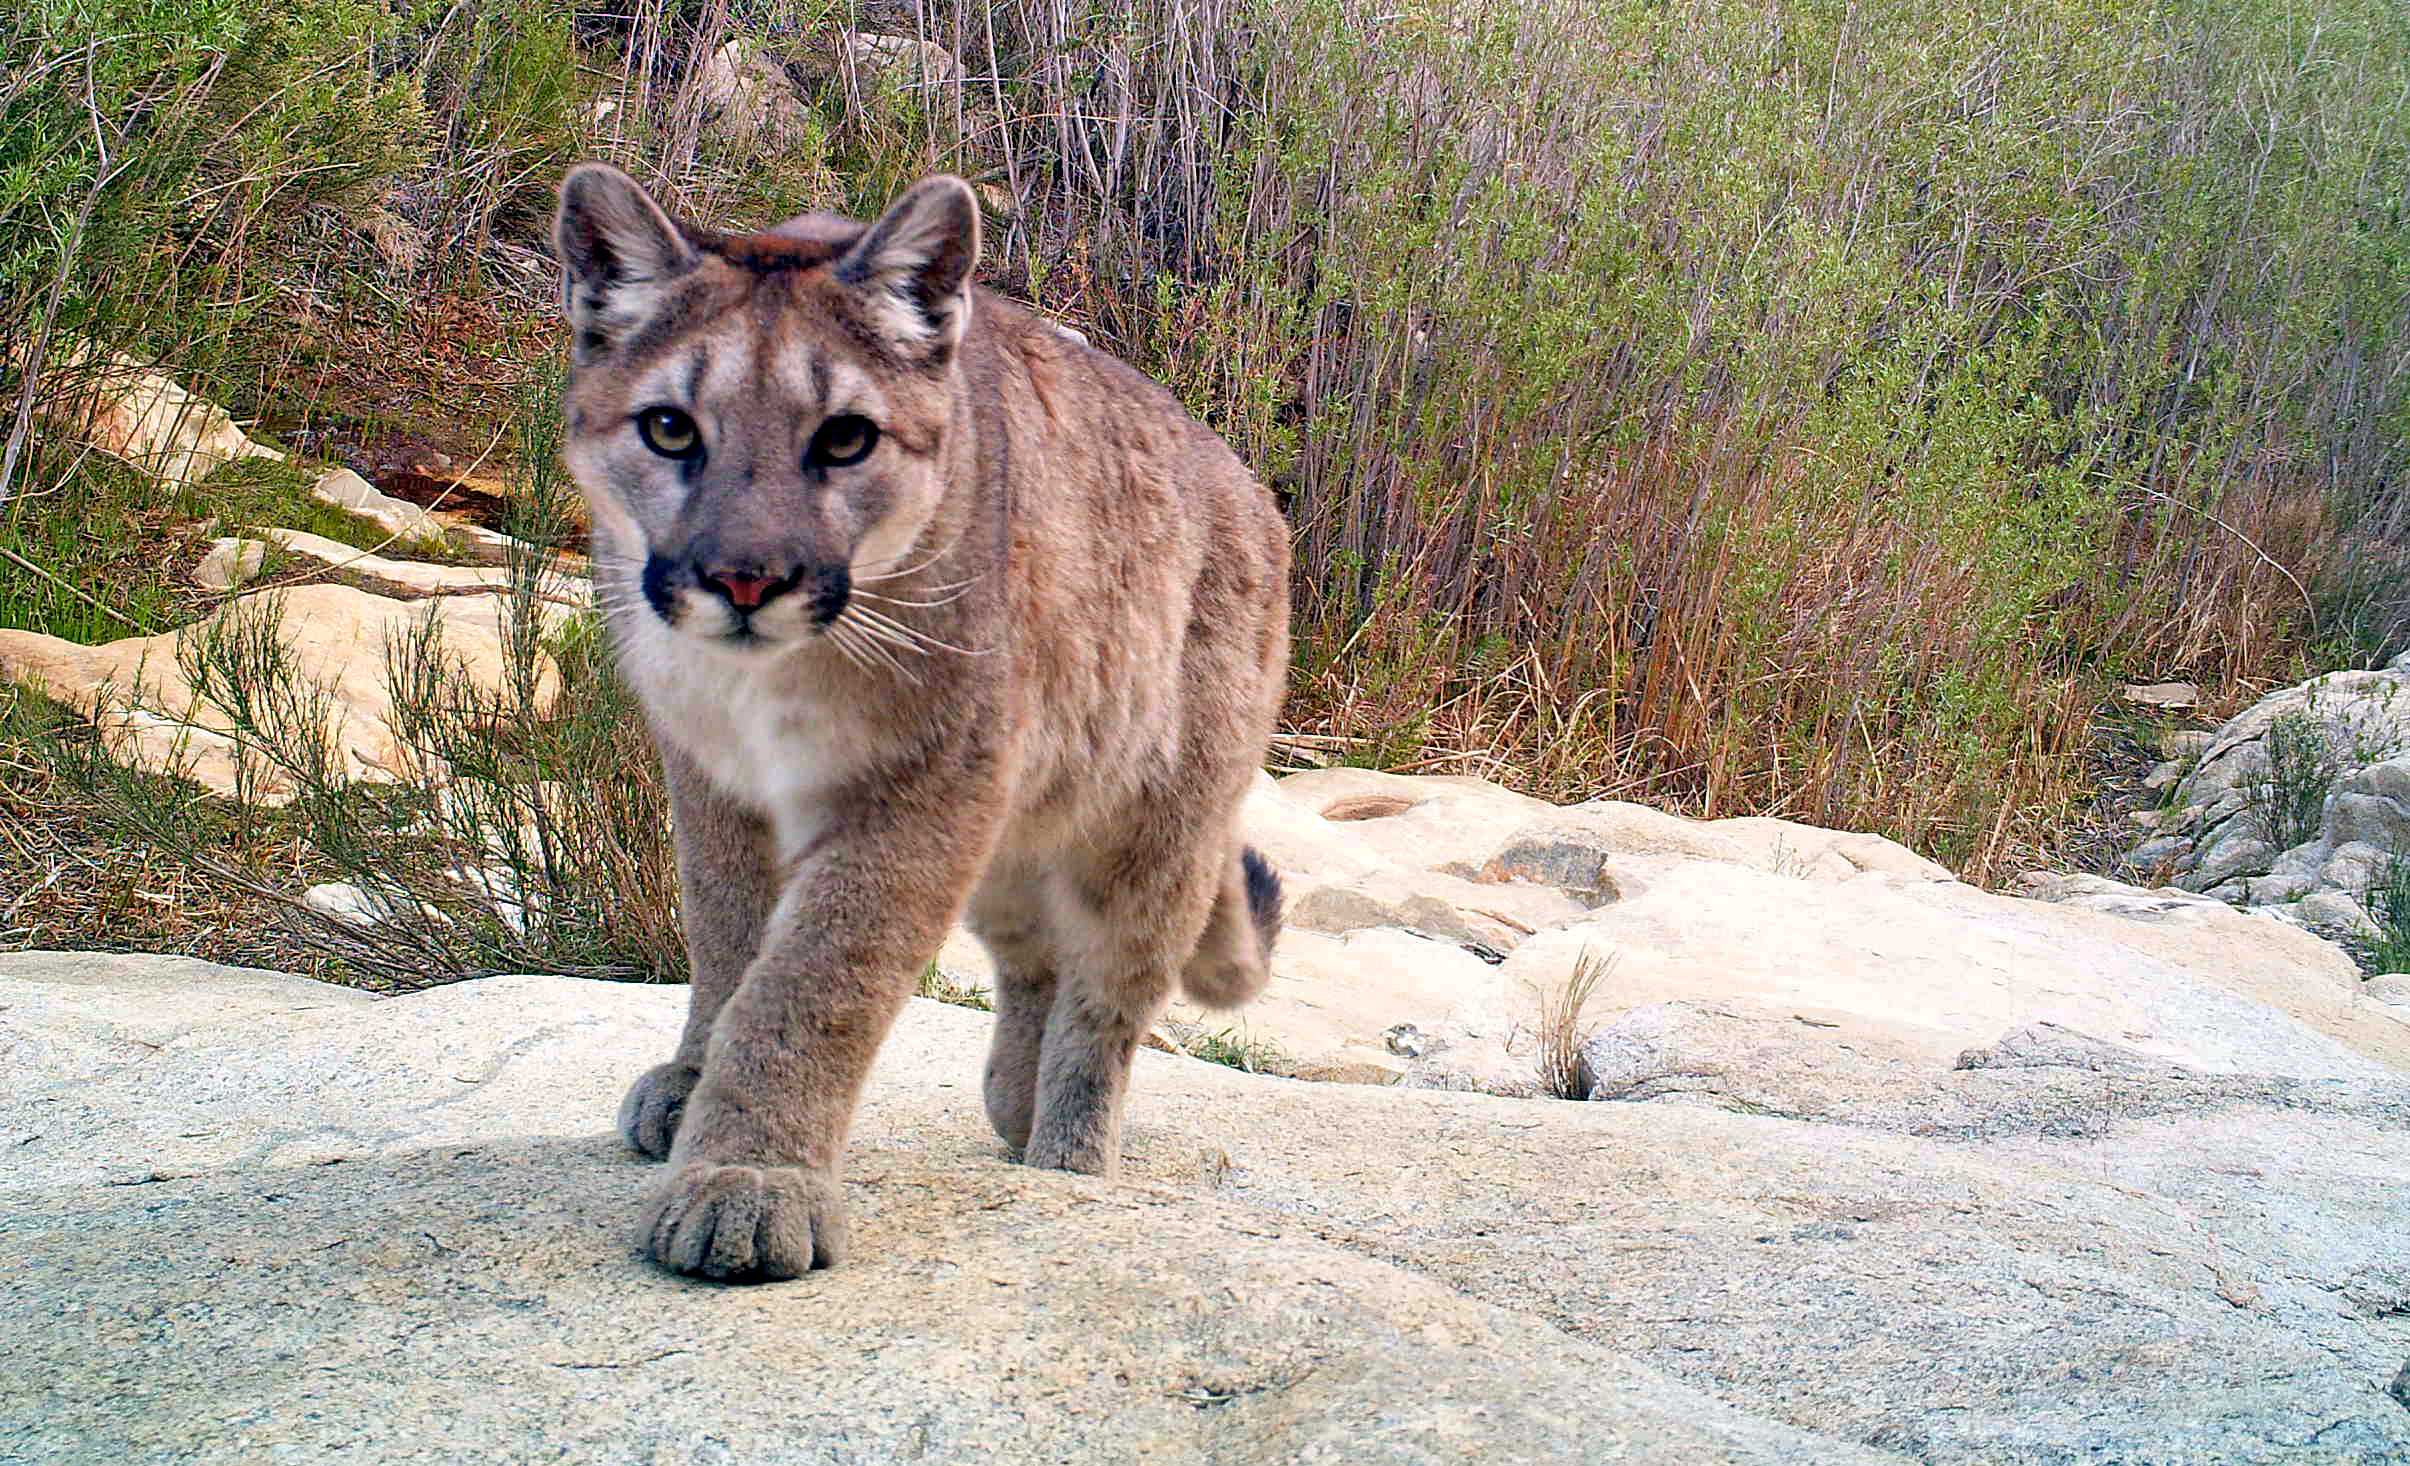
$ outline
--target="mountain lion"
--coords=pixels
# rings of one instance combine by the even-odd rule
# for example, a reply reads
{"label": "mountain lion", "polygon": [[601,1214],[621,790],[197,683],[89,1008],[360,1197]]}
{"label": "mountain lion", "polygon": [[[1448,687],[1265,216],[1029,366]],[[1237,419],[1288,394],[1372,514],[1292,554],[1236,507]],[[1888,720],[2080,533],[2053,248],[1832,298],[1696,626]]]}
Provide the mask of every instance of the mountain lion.
{"label": "mountain lion", "polygon": [[784,1279],[840,1260],[847,1235],[839,1158],[873,1055],[952,923],[963,916],[996,959],[996,1010],[984,1101],[995,1131],[1031,1165],[1110,1173],[1134,1048],[1175,988],[1212,1007],[1237,1006],[1260,991],[1281,912],[1278,878],[1236,835],[1236,814],[1269,736],[1287,658],[1287,534],[1274,501],[1220,440],[1138,372],[972,284],[981,231],[973,192],[951,176],[924,179],[870,226],[820,213],[750,236],[681,226],[620,171],[586,164],[565,179],[555,233],[572,336],[565,456],[593,511],[595,581],[625,674],[640,696],[669,782],[692,977],[690,1014],[675,1056],[638,1079],[619,1112],[628,1143],[671,1164],[643,1210],[642,1245],[667,1268],[722,1279]]}

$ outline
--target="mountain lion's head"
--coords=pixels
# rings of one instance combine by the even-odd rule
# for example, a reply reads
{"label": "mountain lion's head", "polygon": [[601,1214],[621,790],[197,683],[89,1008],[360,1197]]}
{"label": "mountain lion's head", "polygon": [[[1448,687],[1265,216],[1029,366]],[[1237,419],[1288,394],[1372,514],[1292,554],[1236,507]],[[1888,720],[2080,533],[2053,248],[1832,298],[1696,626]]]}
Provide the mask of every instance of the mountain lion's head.
{"label": "mountain lion's head", "polygon": [[573,335],[566,457],[592,508],[598,557],[631,574],[651,612],[678,632],[721,647],[777,650],[818,635],[844,611],[856,585],[903,570],[943,491],[939,451],[955,420],[955,362],[972,306],[970,279],[981,239],[976,201],[961,179],[933,176],[910,189],[872,226],[817,213],[753,236],[725,236],[675,223],[633,180],[612,167],[585,164],[565,180],[554,235]]}

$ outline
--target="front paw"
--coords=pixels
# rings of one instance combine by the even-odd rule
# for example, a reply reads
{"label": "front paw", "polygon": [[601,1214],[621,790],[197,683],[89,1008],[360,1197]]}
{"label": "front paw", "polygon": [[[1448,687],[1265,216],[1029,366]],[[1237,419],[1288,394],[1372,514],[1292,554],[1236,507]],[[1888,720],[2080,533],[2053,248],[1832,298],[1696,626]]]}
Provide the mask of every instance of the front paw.
{"label": "front paw", "polygon": [[668,1157],[690,1094],[700,1080],[698,1069],[675,1061],[656,1066],[642,1074],[625,1096],[618,1117],[618,1129],[631,1148],[654,1160]]}
{"label": "front paw", "polygon": [[682,1166],[650,1195],[640,1226],[641,1242],[649,1258],[674,1271],[724,1281],[771,1281],[795,1278],[815,1267],[831,1267],[842,1259],[848,1229],[842,1188],[834,1174],[793,1167],[760,1167],[693,1162]]}

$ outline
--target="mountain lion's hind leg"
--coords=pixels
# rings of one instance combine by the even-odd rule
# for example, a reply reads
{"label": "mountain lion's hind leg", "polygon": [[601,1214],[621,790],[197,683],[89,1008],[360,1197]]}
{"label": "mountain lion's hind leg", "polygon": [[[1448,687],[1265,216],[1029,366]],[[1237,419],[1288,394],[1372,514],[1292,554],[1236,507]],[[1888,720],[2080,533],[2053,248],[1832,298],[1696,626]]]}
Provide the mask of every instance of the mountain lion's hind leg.
{"label": "mountain lion's hind leg", "polygon": [[675,1056],[640,1075],[622,1101],[617,1126],[630,1147],[658,1160],[668,1156],[690,1095],[699,1080],[706,1046],[717,1015],[755,955],[775,891],[771,835],[762,820],[726,799],[670,745],[661,749],[673,811],[684,926],[690,960],[690,1012]]}
{"label": "mountain lion's hind leg", "polygon": [[1043,1038],[1058,987],[1052,952],[1041,927],[1042,918],[1028,891],[996,896],[984,891],[973,902],[970,924],[993,959],[996,971],[995,1020],[983,1084],[985,1109],[996,1134],[1015,1152],[1024,1150],[1030,1139]]}
{"label": "mountain lion's hind leg", "polygon": [[1195,860],[1173,856],[1152,861],[1115,860],[1116,883],[1082,882],[1082,911],[1067,914],[1076,931],[1063,932],[1060,975],[1043,1038],[1033,1127],[1023,1157],[1029,1165],[1110,1176],[1118,1165],[1122,1111],[1136,1047],[1172,993],[1177,975],[1195,947],[1217,893],[1217,880]]}

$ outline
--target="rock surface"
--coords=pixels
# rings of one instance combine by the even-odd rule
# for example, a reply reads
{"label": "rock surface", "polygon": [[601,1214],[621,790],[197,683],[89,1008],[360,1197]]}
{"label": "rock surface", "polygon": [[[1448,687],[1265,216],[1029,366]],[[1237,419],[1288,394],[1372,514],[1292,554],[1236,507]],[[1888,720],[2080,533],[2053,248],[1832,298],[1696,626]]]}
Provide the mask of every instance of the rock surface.
{"label": "rock surface", "polygon": [[1141,1053],[1121,1183],[1007,1165],[978,1112],[985,1015],[916,1001],[883,1051],[852,1145],[856,1260],[792,1285],[732,1291],[666,1277],[635,1260],[629,1229],[648,1169],[606,1136],[620,1088],[674,1042],[683,993],[540,977],[495,978],[393,999],[174,959],[32,954],[1,957],[0,1206],[0,1460],[455,1460],[1644,1461],[2380,1461],[2410,1456],[2410,1413],[2387,1392],[2410,1355],[2410,1091],[2395,1077],[2196,1076],[2031,1024],[2002,1033],[1949,1078],[1964,1109],[1943,1126],[1881,1103],[1935,1082],[1915,1055],[1823,1072],[1872,1106],[1852,1117],[1789,1118],[1682,1103],[1564,1103],[1254,1078],[1175,1056]]}
{"label": "rock surface", "polygon": [[[1266,994],[1234,1016],[1175,1006],[1174,1033],[1234,1031],[1273,1046],[1279,1071],[1303,1077],[1535,1094],[1543,1016],[1585,958],[1606,968],[1576,1025],[1590,1031],[1657,1004],[1732,1004],[1909,1055],[1938,1076],[1963,1052],[2020,1025],[2050,1022],[2200,1073],[2362,1074],[2410,1062],[2410,1034],[2359,991],[2351,958],[2313,933],[2191,893],[2137,888],[2090,877],[2037,877],[2029,898],[1981,892],[1889,841],[1760,818],[1697,822],[1630,805],[1602,803],[1560,809],[1481,781],[1330,770],[1260,781],[1243,811],[1245,835],[1283,870],[1291,911]],[[940,963],[962,985],[992,988],[993,974],[968,934],[956,934]],[[1414,1053],[1401,1053],[1389,1035],[1402,1024],[1416,1030]]]}
{"label": "rock surface", "polygon": [[[432,618],[440,628],[445,655],[482,686],[500,686],[506,666],[507,600],[493,596],[454,597],[434,602],[397,601],[348,586],[312,583],[269,593],[279,606],[277,630],[295,671],[327,696],[341,759],[350,775],[374,780],[393,777],[405,761],[391,724],[393,703],[387,668],[387,647],[414,634]],[[242,758],[228,711],[200,698],[179,661],[178,648],[194,631],[173,632],[88,646],[28,631],[0,630],[0,678],[35,687],[96,723],[116,757],[156,773],[181,768],[204,787],[223,794],[243,789]],[[264,803],[290,796],[290,783],[276,770],[255,766],[251,791]],[[220,618],[260,611],[252,598],[243,598],[215,613]]]}
{"label": "rock surface", "polygon": [[846,30],[822,30],[793,44],[772,46],[750,36],[737,36],[720,45],[697,71],[693,85],[696,99],[730,142],[740,147],[784,148],[816,135],[810,99],[816,89],[852,79],[857,86],[872,87],[888,82],[907,87],[943,88],[957,85],[960,69],[951,53],[938,43],[909,36]]}
{"label": "rock surface", "polygon": [[[2147,782],[2169,792],[2169,802],[2126,858],[2136,871],[2233,904],[2269,909],[2333,940],[2363,944],[2375,931],[2363,899],[2395,849],[2410,849],[2410,655],[2380,670],[2337,672],[2272,692],[2216,730],[2196,749],[2174,750]],[[2302,729],[2320,751],[2310,772],[2309,817],[2299,830],[2266,814],[2275,799],[2269,761],[2272,736]]]}
{"label": "rock surface", "polygon": [[[305,532],[268,527],[257,531],[258,538],[219,538],[195,575],[198,583],[221,590],[256,577],[267,550],[273,546],[339,580],[376,594],[397,599],[420,599],[442,595],[508,594],[512,588],[512,571],[505,565],[486,564],[462,565],[400,559]],[[591,586],[582,578],[559,576],[555,584],[538,586],[538,595],[564,605],[583,605],[591,601]],[[230,577],[225,571],[246,566]]]}
{"label": "rock surface", "polygon": [[[390,778],[400,765],[386,665],[386,646],[431,615],[440,619],[452,661],[483,689],[500,685],[505,664],[508,569],[516,542],[485,527],[388,496],[348,469],[335,466],[313,481],[312,495],[390,530],[392,554],[365,552],[301,531],[269,525],[215,540],[192,574],[204,589],[235,592],[259,576],[270,544],[343,576],[345,585],[309,584],[269,592],[292,663],[327,696],[339,727],[342,770],[359,778]],[[0,679],[32,686],[95,721],[116,757],[153,772],[181,769],[208,790],[278,802],[291,796],[290,782],[237,744],[225,709],[198,700],[178,663],[177,646],[199,628],[187,628],[91,646],[25,631],[0,629]],[[83,372],[84,389],[67,396],[52,425],[156,477],[163,492],[197,482],[237,459],[285,457],[248,437],[226,412],[141,362],[70,345],[58,364]],[[557,575],[537,591],[547,617],[591,603],[591,586],[567,557],[556,557]],[[436,542],[488,562],[481,568],[403,559],[412,550]],[[485,603],[426,608],[411,603],[424,598],[475,596]],[[219,607],[215,619],[257,612],[260,596]]]}
{"label": "rock surface", "polygon": [[51,426],[152,476],[165,491],[195,485],[229,464],[247,458],[282,459],[284,455],[251,439],[223,408],[191,392],[165,374],[121,353],[101,351],[86,342],[54,341],[49,369],[75,382],[76,388],[53,403]]}

